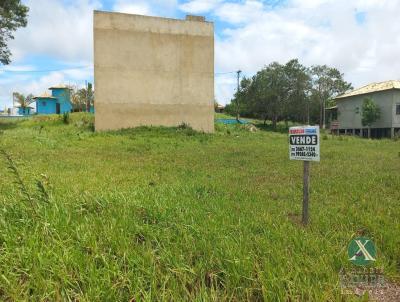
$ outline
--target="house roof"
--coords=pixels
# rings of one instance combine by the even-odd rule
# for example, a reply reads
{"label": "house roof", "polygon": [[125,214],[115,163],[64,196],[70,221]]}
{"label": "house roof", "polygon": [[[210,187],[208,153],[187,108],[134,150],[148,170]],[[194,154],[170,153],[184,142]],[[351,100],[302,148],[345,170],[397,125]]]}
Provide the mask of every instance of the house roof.
{"label": "house roof", "polygon": [[52,86],[48,88],[49,90],[56,89],[71,89],[71,88],[65,85],[62,84],[58,85]]}
{"label": "house roof", "polygon": [[46,92],[38,96],[33,97],[33,99],[42,98],[53,99],[57,99]]}
{"label": "house roof", "polygon": [[400,80],[391,80],[389,81],[382,82],[376,83],[372,83],[357,89],[355,89],[347,93],[338,96],[334,99],[341,99],[357,95],[367,94],[369,93],[387,90],[396,89],[400,89]]}

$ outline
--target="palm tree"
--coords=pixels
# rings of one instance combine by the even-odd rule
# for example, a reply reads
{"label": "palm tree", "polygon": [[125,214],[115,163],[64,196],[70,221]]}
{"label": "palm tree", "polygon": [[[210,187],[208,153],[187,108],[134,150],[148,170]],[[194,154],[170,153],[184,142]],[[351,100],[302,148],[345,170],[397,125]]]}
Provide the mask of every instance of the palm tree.
{"label": "palm tree", "polygon": [[13,92],[14,100],[14,101],[18,103],[19,107],[24,109],[29,107],[29,106],[34,100],[33,101],[33,96],[34,95],[30,94],[26,96],[17,92],[15,92],[14,94]]}

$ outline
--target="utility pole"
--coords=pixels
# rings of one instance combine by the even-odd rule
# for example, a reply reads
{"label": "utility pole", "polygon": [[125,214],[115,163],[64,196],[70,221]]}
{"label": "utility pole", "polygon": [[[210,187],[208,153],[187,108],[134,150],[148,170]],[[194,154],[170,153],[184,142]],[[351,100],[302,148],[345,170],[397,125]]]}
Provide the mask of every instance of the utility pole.
{"label": "utility pole", "polygon": [[237,73],[237,92],[239,92],[240,88],[240,75],[242,71],[240,70],[238,70]]}
{"label": "utility pole", "polygon": [[239,120],[239,99],[240,83],[240,75],[242,72],[243,71],[239,70],[237,72],[237,88],[236,105],[236,118],[238,122]]}
{"label": "utility pole", "polygon": [[326,99],[324,99],[323,106],[323,111],[324,109],[323,114],[323,129],[326,129]]}
{"label": "utility pole", "polygon": [[16,100],[16,92],[13,92],[13,108],[16,108],[17,101]]}
{"label": "utility pole", "polygon": [[84,111],[88,112],[88,82],[89,81],[85,80],[85,102],[86,104],[85,103],[86,110]]}

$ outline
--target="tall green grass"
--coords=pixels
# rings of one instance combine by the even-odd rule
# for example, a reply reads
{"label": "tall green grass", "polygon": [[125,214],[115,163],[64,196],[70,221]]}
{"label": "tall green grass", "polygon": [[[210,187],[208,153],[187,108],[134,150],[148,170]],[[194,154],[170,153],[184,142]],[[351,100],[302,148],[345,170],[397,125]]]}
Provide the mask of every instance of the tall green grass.
{"label": "tall green grass", "polygon": [[378,249],[378,266],[383,267],[387,278],[398,281],[400,262],[400,172],[399,142],[328,136],[321,142],[321,163],[311,165],[311,183],[310,226],[300,226],[302,183],[302,162],[288,161],[288,143],[286,134],[263,131],[249,132],[239,125],[216,125],[216,134],[197,133],[187,127],[172,128],[150,127],[99,133],[93,132],[93,116],[84,114],[70,114],[68,125],[58,116],[42,117],[13,122],[0,120],[0,176],[2,180],[0,191],[0,300],[9,301],[237,301],[357,301],[356,297],[341,296],[338,273],[342,267],[350,267],[346,253],[347,243],[356,233],[372,237]]}

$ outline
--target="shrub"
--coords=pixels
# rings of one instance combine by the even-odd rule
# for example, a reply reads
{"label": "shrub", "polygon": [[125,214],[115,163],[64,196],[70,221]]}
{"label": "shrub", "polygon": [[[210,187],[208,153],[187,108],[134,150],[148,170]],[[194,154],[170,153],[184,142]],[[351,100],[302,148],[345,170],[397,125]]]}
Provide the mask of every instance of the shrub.
{"label": "shrub", "polygon": [[191,129],[190,125],[184,122],[183,122],[177,126],[177,129],[183,130],[186,129]]}
{"label": "shrub", "polygon": [[192,136],[197,134],[197,131],[196,131],[188,124],[184,122],[181,123],[181,124],[177,126],[177,130],[182,132],[189,136]]}
{"label": "shrub", "polygon": [[62,119],[64,124],[70,124],[70,116],[69,112],[64,112],[66,113],[63,113]]}

